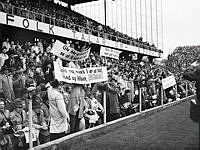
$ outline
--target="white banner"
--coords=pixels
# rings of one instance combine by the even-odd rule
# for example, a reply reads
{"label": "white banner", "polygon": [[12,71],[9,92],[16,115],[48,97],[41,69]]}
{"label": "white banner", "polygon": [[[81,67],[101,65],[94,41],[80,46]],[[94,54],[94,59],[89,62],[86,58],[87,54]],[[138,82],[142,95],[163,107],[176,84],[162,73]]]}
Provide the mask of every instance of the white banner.
{"label": "white banner", "polygon": [[60,65],[56,62],[54,62],[55,78],[61,81],[69,83],[86,84],[94,83],[99,82],[107,81],[108,79],[107,68],[105,67],[99,67],[85,68],[81,69],[71,68],[59,66]]}
{"label": "white banner", "polygon": [[119,54],[120,56],[121,51],[116,50],[111,48],[101,46],[100,52],[100,56],[111,57],[109,58],[119,59]]}
{"label": "white banner", "polygon": [[[14,15],[9,14],[2,12],[0,12],[0,24],[3,24],[16,27],[22,28],[28,30],[37,31],[43,33],[60,36],[72,39],[89,42],[92,43],[104,46],[106,46],[129,51],[139,53],[139,51],[137,47],[119,42],[113,41],[103,38],[99,37],[89,34],[79,32],[65,28],[60,27],[52,25],[46,23],[40,22],[26,18],[21,17]],[[151,53],[151,56],[159,57],[159,53],[157,52],[153,53]],[[150,51],[150,52],[152,51],[148,50],[146,51]]]}
{"label": "white banner", "polygon": [[163,79],[162,80],[162,85],[164,90],[172,86],[176,85],[176,81],[174,75],[172,75]]}
{"label": "white banner", "polygon": [[52,53],[57,56],[65,60],[72,61],[79,61],[84,60],[88,58],[90,52],[90,48],[81,52],[77,51],[76,50],[72,48],[57,40],[56,41],[53,46],[51,50],[51,54]]}

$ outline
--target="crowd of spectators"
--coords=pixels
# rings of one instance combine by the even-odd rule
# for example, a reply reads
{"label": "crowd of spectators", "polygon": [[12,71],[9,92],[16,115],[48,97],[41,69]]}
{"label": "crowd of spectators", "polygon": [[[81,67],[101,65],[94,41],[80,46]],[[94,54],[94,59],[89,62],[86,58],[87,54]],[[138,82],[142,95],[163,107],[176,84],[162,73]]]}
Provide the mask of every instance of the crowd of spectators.
{"label": "crowd of spectators", "polygon": [[143,41],[142,37],[138,38],[134,38],[115,30],[108,26],[105,26],[81,14],[63,6],[59,4],[56,4],[52,1],[38,1],[16,0],[3,0],[4,3],[0,3],[0,11],[2,11],[27,18],[32,19],[54,25],[74,30],[85,33],[90,34],[115,41],[119,41],[123,43],[140,47],[155,51],[161,52],[161,50],[158,50],[153,43],[151,44],[147,41]]}
{"label": "crowd of spectators", "polygon": [[[194,61],[198,58],[200,47],[191,46],[176,48],[173,54],[169,55],[168,60],[164,65],[158,65],[154,63],[149,63],[148,59],[135,60],[132,53],[125,56],[120,56],[119,60],[100,56],[98,46],[91,50],[89,57],[85,60],[81,61],[71,62],[61,59],[50,52],[55,40],[47,41],[43,39],[39,39],[34,41],[20,41],[7,37],[2,43],[0,54],[0,143],[2,149],[27,149],[26,139],[24,136],[24,131],[28,126],[28,108],[30,100],[32,100],[33,128],[38,130],[38,135],[33,146],[48,142],[72,133],[96,126],[103,123],[105,110],[106,108],[106,120],[111,121],[134,113],[139,111],[139,100],[141,94],[142,110],[148,109],[157,106],[161,104],[161,80],[170,75],[174,74],[177,82],[177,94],[175,87],[171,87],[164,91],[164,103],[177,100],[184,97],[188,94],[192,94],[192,86],[187,87],[190,93],[186,93],[186,84],[181,77],[181,73]],[[142,38],[134,39],[112,29],[104,26],[78,13],[72,11],[50,1],[40,1],[43,5],[33,1],[6,0],[1,4],[9,4],[4,6],[0,10],[7,12],[11,10],[18,15],[32,19],[73,29],[83,32],[97,34],[92,31],[98,31],[97,36],[103,36],[107,33],[118,38],[124,38],[137,43],[144,44]],[[106,82],[82,85],[59,82],[54,78],[54,60],[66,67],[77,68],[107,66],[108,76],[108,81]],[[79,51],[83,50],[87,47],[93,47],[89,43],[71,40],[66,40],[65,44]],[[104,92],[106,92],[106,106],[103,105]],[[17,10],[18,6],[22,11]],[[31,10],[27,14],[26,10]],[[147,42],[145,46],[150,46]],[[104,35],[100,34],[104,31]],[[106,37],[113,39],[112,37]]]}
{"label": "crowd of spectators", "polygon": [[199,59],[200,53],[200,46],[185,46],[181,47],[177,47],[173,52],[173,53],[168,56],[168,61],[167,59],[166,65],[171,72],[175,74],[182,73],[183,73],[183,71],[187,68],[194,62]]}
{"label": "crowd of spectators", "polygon": [[[161,104],[161,79],[166,77],[172,73],[168,70],[166,66],[158,65],[148,62],[148,60],[136,61],[132,59],[132,53],[126,57],[122,57],[118,60],[109,58],[101,57],[96,48],[90,52],[89,58],[83,61],[71,62],[62,60],[50,52],[54,42],[54,40],[48,43],[41,39],[33,42],[10,41],[7,37],[2,44],[0,56],[0,94],[1,98],[0,102],[1,120],[2,133],[7,135],[2,137],[4,142],[3,146],[12,146],[17,149],[28,148],[24,136],[20,134],[22,129],[28,126],[28,105],[31,98],[33,102],[33,127],[40,131],[38,139],[33,145],[41,144],[60,137],[101,124],[103,123],[104,109],[106,108],[107,121],[111,121],[121,117],[129,115],[138,111],[139,107],[139,92],[141,87],[142,105],[142,110],[154,107]],[[66,67],[80,68],[102,66],[107,66],[109,81],[107,82],[83,85],[71,84],[60,82],[54,79],[54,70],[53,61],[57,61]],[[74,48],[79,51],[92,45],[87,43],[67,40],[66,43],[69,46]],[[165,91],[166,98],[164,99],[164,103],[176,100],[175,88],[171,87]],[[185,84],[180,78],[177,78],[178,88],[178,98],[186,97]],[[64,125],[62,129],[62,134],[57,135],[52,131],[57,131],[57,121],[63,124],[63,116],[70,128]],[[106,97],[107,105],[103,107],[103,94],[106,90]],[[55,98],[64,100],[59,103],[54,103]],[[60,114],[55,108],[63,109]]]}

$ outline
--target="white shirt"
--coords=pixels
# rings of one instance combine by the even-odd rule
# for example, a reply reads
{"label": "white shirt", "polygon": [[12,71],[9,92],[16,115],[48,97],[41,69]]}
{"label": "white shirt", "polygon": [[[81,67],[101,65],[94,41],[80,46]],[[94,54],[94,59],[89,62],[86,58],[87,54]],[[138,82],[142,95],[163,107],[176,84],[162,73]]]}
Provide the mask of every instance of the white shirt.
{"label": "white shirt", "polygon": [[39,52],[39,47],[37,46],[32,46],[31,50],[32,48],[33,52],[34,50],[37,55]]}
{"label": "white shirt", "polygon": [[69,124],[67,119],[69,118],[69,115],[66,110],[66,107],[63,96],[57,89],[56,89],[53,88],[48,90],[49,106],[50,106],[49,111],[50,109],[50,133],[60,133],[64,132],[68,130],[68,126]]}
{"label": "white shirt", "polygon": [[0,53],[0,70],[3,65],[4,65],[6,59],[7,60],[9,58],[7,54]]}

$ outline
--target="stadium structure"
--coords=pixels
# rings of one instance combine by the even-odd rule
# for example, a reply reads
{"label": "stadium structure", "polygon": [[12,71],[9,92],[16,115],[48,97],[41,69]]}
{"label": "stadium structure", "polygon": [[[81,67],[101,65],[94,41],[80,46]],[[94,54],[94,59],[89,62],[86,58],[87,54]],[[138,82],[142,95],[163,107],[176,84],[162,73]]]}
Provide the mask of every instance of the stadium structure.
{"label": "stadium structure", "polygon": [[33,1],[25,0],[2,0],[0,3],[0,38],[2,43],[4,39],[8,37],[12,40],[16,39],[23,42],[28,41],[32,42],[37,41],[47,41],[47,43],[51,43],[52,41],[57,39],[63,42],[69,41],[83,45],[85,42],[91,44],[91,51],[100,51],[101,46],[122,51],[119,57],[124,57],[127,59],[133,59],[140,62],[146,56],[151,63],[156,58],[162,57],[163,51],[163,38],[162,15],[162,3],[158,4],[158,0],[94,0],[61,0],[67,6],[62,6],[62,4],[57,4],[52,0],[37,0]]}
{"label": "stadium structure", "polygon": [[[68,5],[65,8],[66,14],[59,14],[63,11],[58,10],[59,6],[55,9],[47,8],[52,6],[53,1],[42,1],[40,0],[33,2],[22,0],[17,3],[17,1],[10,1],[10,4],[3,0],[0,4],[1,15],[0,26],[0,39],[4,39],[7,37],[11,37],[23,41],[32,41],[42,39],[48,40],[53,39],[59,39],[64,42],[68,39],[81,42],[82,41],[91,43],[94,45],[94,49],[99,49],[100,46],[108,47],[124,51],[121,55],[128,53],[136,55],[138,60],[142,60],[142,56],[147,56],[151,62],[155,58],[161,58],[163,45],[162,32],[162,14],[161,3],[158,8],[157,0],[129,1],[117,0],[113,1],[109,0],[102,1],[78,0],[65,0],[61,1]],[[83,12],[85,8],[87,12]],[[90,13],[86,13],[90,10]]]}

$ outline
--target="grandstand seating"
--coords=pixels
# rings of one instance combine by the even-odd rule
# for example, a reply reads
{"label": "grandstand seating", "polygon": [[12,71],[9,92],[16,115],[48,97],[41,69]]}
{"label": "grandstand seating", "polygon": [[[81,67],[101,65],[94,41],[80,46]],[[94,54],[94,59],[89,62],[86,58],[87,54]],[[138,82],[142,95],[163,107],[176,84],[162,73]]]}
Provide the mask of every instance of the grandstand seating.
{"label": "grandstand seating", "polygon": [[81,32],[92,34],[96,36],[100,36],[100,37],[115,41],[119,41],[126,44],[136,46],[154,51],[161,52],[163,51],[157,49],[154,44],[150,45],[147,41],[145,42],[143,41],[141,36],[139,39],[138,39],[131,37],[127,35],[114,30],[108,26],[105,26],[77,12],[71,10],[62,6],[51,1],[42,1],[42,5],[37,2],[33,1],[19,0],[21,1],[15,0],[13,0],[8,3],[4,0],[4,3],[0,3],[1,12],[2,11],[21,16],[27,18],[32,19],[50,24],[62,27],[67,28]]}

